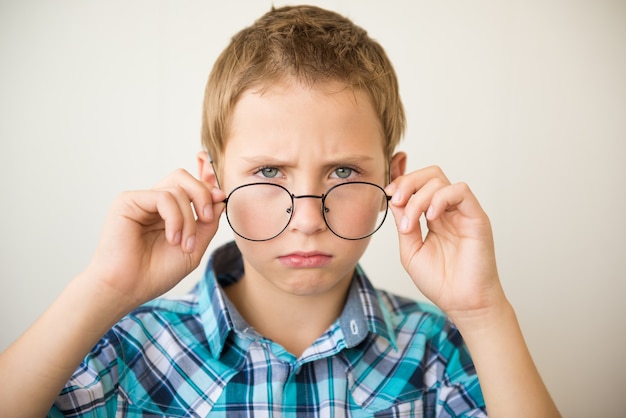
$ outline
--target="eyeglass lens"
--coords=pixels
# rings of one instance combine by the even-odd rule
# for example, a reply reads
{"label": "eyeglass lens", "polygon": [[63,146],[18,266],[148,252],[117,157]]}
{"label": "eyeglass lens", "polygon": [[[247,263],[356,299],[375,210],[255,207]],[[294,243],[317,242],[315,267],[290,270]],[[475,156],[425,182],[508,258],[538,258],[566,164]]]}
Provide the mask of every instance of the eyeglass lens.
{"label": "eyeglass lens", "polygon": [[[294,209],[294,199],[289,191],[281,186],[270,183],[256,183],[241,186],[233,190],[228,197],[226,211],[228,222],[235,233],[248,240],[261,241],[272,239],[284,231],[290,222]],[[351,182],[337,185],[330,189],[323,198],[319,196],[300,196],[306,198],[318,198],[324,200],[319,206],[328,228],[339,237],[352,240],[366,238],[380,228],[386,216],[388,199],[383,189],[373,183],[359,182]],[[295,200],[299,200],[297,195]]]}

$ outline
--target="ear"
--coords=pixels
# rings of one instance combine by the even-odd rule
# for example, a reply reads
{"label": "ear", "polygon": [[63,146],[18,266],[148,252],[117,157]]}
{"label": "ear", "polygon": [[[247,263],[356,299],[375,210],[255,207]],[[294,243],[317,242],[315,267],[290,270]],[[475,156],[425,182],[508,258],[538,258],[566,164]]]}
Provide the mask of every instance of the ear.
{"label": "ear", "polygon": [[215,173],[212,166],[210,157],[206,151],[202,151],[197,154],[198,173],[200,180],[209,183],[215,187],[219,187]]}
{"label": "ear", "polygon": [[402,152],[398,152],[392,156],[390,164],[390,173],[391,181],[395,180],[398,177],[404,175],[406,168],[407,157],[406,153]]}

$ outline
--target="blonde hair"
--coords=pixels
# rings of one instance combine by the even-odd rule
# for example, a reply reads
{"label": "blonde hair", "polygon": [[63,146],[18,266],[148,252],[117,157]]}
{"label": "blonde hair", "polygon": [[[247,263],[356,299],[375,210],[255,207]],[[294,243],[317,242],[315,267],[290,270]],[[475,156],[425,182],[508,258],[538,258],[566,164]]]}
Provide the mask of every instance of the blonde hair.
{"label": "blonde hair", "polygon": [[323,82],[337,81],[352,89],[361,89],[369,94],[382,124],[385,142],[384,151],[389,159],[402,136],[405,128],[405,116],[394,69],[383,48],[368,36],[367,32],[348,19],[336,13],[312,6],[288,6],[272,10],[234,36],[230,43],[217,59],[209,76],[205,91],[202,125],[202,144],[218,166],[223,154],[228,133],[229,121],[237,101],[243,92],[254,87],[265,88],[283,79],[290,78],[310,86]]}

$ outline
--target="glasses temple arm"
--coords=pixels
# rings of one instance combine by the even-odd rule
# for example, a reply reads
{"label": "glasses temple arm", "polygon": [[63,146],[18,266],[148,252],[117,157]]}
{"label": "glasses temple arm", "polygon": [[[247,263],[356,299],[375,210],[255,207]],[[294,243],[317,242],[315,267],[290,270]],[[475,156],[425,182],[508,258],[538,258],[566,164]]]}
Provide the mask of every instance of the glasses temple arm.
{"label": "glasses temple arm", "polygon": [[222,190],[221,186],[217,173],[217,171],[215,167],[214,162],[210,154],[209,155],[209,161],[212,169],[214,173],[215,178],[218,189]]}

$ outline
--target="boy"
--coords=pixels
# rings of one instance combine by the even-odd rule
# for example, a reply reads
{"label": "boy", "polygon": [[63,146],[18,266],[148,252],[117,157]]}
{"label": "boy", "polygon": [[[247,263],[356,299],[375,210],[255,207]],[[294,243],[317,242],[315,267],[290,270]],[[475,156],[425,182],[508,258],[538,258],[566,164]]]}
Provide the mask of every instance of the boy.
{"label": "boy", "polygon": [[[376,416],[506,416],[559,416],[524,344],[516,317],[499,284],[489,221],[466,184],[451,184],[439,168],[432,167],[405,174],[406,155],[393,153],[405,126],[395,73],[382,48],[349,20],[315,7],[287,7],[271,11],[235,36],[216,63],[207,83],[203,116],[203,152],[198,155],[199,180],[179,169],[152,190],[123,193],[112,206],[94,259],[35,324],[0,357],[0,415],[5,416],[68,416]],[[401,261],[417,287],[442,310],[375,290],[357,263],[389,209],[398,227]],[[236,236],[234,242],[214,251],[203,279],[188,296],[175,300],[154,300],[195,269],[215,232],[223,211]],[[428,233],[423,240],[418,218],[427,218]]]}

